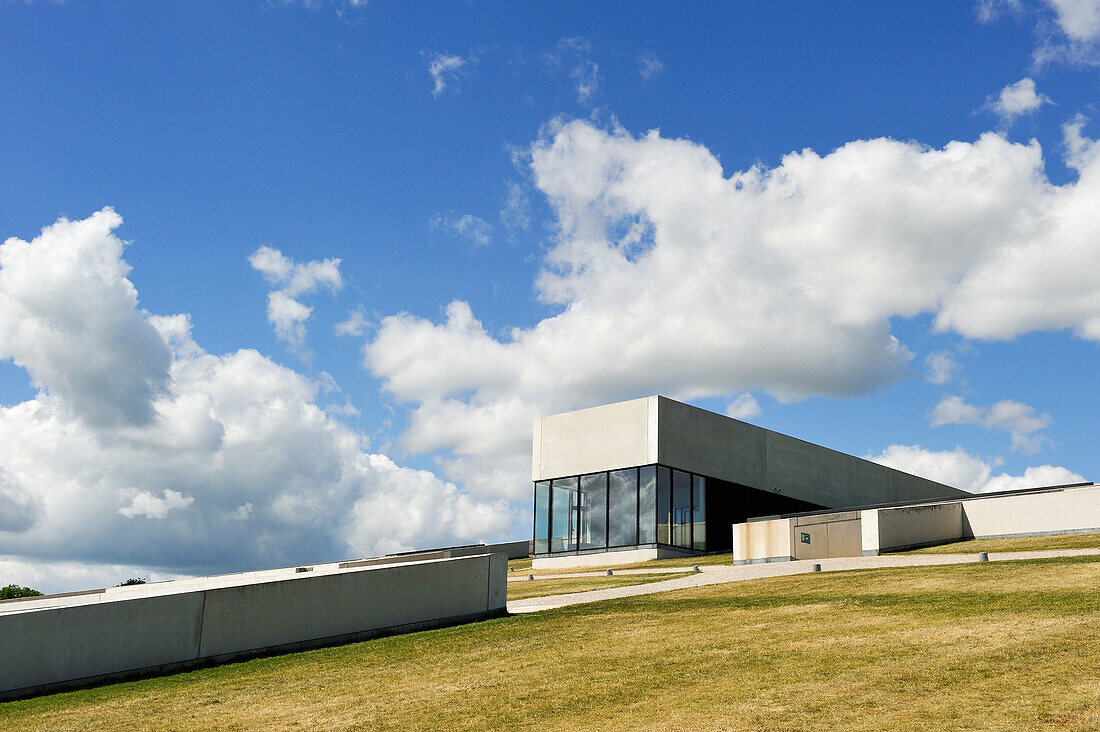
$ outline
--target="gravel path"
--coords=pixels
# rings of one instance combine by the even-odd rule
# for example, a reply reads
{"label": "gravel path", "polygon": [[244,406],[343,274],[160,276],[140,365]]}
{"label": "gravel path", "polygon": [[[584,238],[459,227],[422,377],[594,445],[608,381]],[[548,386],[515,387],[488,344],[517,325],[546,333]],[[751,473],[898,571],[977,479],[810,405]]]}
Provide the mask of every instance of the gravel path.
{"label": "gravel path", "polygon": [[[525,613],[572,605],[694,587],[811,572],[814,564],[820,564],[823,571],[833,571],[887,567],[926,566],[978,562],[978,554],[906,555],[820,559],[735,566],[725,565],[702,565],[699,572],[687,577],[645,584],[566,594],[531,598],[509,602],[506,607],[510,613]],[[1100,549],[1064,549],[989,553],[989,561],[1000,561],[1090,555],[1100,555]],[[648,570],[613,570],[616,575],[667,573],[690,571],[690,565],[682,568],[667,568]],[[605,571],[535,576],[540,579],[569,577],[606,576]],[[527,581],[520,576],[508,581]]]}

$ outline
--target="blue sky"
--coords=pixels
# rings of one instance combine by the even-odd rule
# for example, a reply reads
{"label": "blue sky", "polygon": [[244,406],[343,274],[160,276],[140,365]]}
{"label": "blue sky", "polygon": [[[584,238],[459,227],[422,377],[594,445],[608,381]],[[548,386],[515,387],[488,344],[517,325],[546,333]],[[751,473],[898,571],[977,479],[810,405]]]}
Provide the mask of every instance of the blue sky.
{"label": "blue sky", "polygon": [[1100,147],[1094,146],[1100,73],[1100,9],[1097,2],[735,3],[387,3],[344,0],[157,3],[0,1],[0,253],[0,580],[58,590],[125,579],[247,569],[459,542],[523,538],[529,525],[529,422],[538,415],[658,392],[975,491],[1097,478],[1100,466],[1094,447],[1100,307]]}

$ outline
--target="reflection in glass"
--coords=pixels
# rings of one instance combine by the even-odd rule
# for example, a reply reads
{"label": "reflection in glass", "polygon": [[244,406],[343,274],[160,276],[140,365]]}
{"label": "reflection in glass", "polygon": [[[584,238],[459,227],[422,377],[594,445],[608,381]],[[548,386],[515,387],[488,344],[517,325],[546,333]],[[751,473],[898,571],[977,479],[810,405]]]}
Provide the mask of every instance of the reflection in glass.
{"label": "reflection in glass", "polygon": [[550,481],[545,481],[535,482],[534,517],[534,553],[546,553],[549,549],[549,515]]}
{"label": "reflection in glass", "polygon": [[612,471],[609,476],[609,513],[608,546],[623,546],[637,544],[637,516],[638,504],[637,469],[626,470]]}
{"label": "reflection in glass", "polygon": [[579,549],[605,548],[607,536],[607,473],[599,473],[580,477],[579,518]]}
{"label": "reflection in glass", "polygon": [[657,471],[657,484],[656,488],[657,498],[656,504],[657,516],[657,542],[670,545],[671,495],[671,473],[670,469],[658,466]]}
{"label": "reflection in glass", "polygon": [[575,550],[577,546],[577,528],[576,524],[578,512],[577,499],[577,478],[552,480],[551,501],[551,520],[550,551],[555,552]]}
{"label": "reflection in glass", "polygon": [[691,475],[674,469],[672,476],[672,545],[679,547],[691,549],[691,504]]}
{"label": "reflection in glass", "polygon": [[692,475],[692,512],[693,548],[702,551],[706,551],[706,480],[703,476]]}
{"label": "reflection in glass", "polygon": [[638,510],[639,514],[638,531],[638,544],[651,544],[657,542],[656,533],[656,467],[651,465],[639,468],[639,475]]}

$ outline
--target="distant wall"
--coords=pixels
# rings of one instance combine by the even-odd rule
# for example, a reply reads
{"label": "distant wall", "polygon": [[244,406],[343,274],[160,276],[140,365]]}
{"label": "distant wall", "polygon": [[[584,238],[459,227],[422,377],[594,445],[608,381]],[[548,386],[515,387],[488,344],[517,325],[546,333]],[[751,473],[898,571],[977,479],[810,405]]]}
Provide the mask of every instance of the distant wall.
{"label": "distant wall", "polygon": [[980,538],[1037,534],[1085,532],[1100,532],[1100,485],[1063,489],[1058,491],[999,497],[993,496],[979,500],[964,501],[966,536]]}
{"label": "distant wall", "polygon": [[109,589],[104,592],[64,598],[45,598],[0,604],[0,631],[5,659],[18,659],[0,664],[0,698],[9,698],[137,674],[164,672],[202,663],[350,641],[382,634],[471,620],[505,612],[507,561],[503,553],[481,555],[373,566],[328,566],[271,579],[272,571],[214,578]]}
{"label": "distant wall", "polygon": [[734,564],[738,564],[813,559],[859,555],[861,550],[860,512],[839,512],[834,513],[755,521],[733,525],[733,556]]}

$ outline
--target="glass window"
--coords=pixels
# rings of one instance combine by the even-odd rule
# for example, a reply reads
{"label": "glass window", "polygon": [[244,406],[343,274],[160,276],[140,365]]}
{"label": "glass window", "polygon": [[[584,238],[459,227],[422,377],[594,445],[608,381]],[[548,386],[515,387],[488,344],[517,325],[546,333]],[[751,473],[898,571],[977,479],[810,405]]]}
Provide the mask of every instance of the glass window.
{"label": "glass window", "polygon": [[689,473],[675,470],[672,476],[672,542],[674,546],[691,549],[691,537],[691,477]]}
{"label": "glass window", "polygon": [[693,548],[702,551],[706,551],[706,478],[695,475],[692,478],[692,518]]}
{"label": "glass window", "polygon": [[578,514],[577,495],[578,478],[552,480],[551,499],[551,518],[550,551],[557,552],[575,550],[577,546],[577,518]]}
{"label": "glass window", "polygon": [[580,477],[579,513],[579,549],[605,548],[607,544],[607,473],[599,473]]}
{"label": "glass window", "polygon": [[609,511],[608,546],[625,546],[637,544],[638,516],[638,472],[635,468],[626,470],[612,471],[609,475]]}
{"label": "glass window", "polygon": [[656,467],[651,465],[639,468],[638,499],[638,544],[652,544],[656,542]]}
{"label": "glass window", "polygon": [[657,466],[657,473],[656,489],[657,497],[656,503],[657,513],[657,542],[663,544],[670,544],[671,496],[671,472],[669,468]]}
{"label": "glass window", "polygon": [[535,482],[534,515],[534,553],[545,553],[549,551],[549,515],[550,481]]}

